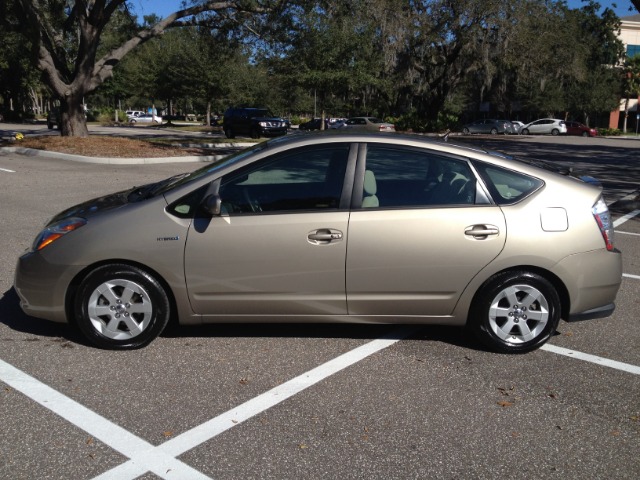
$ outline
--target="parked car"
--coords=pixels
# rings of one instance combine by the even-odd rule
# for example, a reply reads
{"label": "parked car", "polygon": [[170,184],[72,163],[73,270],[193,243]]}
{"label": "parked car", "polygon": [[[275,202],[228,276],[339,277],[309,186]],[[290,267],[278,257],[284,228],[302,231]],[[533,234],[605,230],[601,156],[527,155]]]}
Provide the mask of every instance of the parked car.
{"label": "parked car", "polygon": [[511,121],[511,123],[515,131],[514,133],[519,134],[520,134],[522,129],[525,125],[523,122],[519,121]]}
{"label": "parked car", "polygon": [[61,121],[61,115],[59,107],[54,107],[47,113],[47,128],[51,130],[58,126],[59,128]]}
{"label": "parked car", "polygon": [[373,117],[353,117],[344,122],[344,128],[359,130],[364,130],[382,132],[395,132],[395,127],[393,124],[385,122],[380,119]]}
{"label": "parked car", "polygon": [[128,119],[133,117],[137,117],[144,114],[145,112],[134,110],[127,110],[125,113]]}
{"label": "parked car", "polygon": [[591,128],[579,122],[571,121],[566,122],[567,131],[567,135],[576,135],[586,137],[593,137],[597,136],[598,132],[595,128]]}
{"label": "parked car", "polygon": [[129,117],[129,124],[142,123],[162,123],[162,117],[157,115],[147,113],[136,116]]}
{"label": "parked car", "polygon": [[525,135],[534,134],[550,134],[552,135],[567,134],[567,127],[565,121],[557,119],[552,119],[546,118],[537,120],[526,125],[521,130],[521,134]]}
{"label": "parked car", "polygon": [[286,135],[288,128],[288,122],[282,118],[274,116],[268,109],[260,108],[230,108],[224,113],[223,124],[223,129],[227,138],[235,138],[236,135],[248,135],[252,138],[259,138],[263,136],[275,136]]}
{"label": "parked car", "polygon": [[[311,120],[300,124],[299,126],[299,130],[307,131],[316,130],[320,130],[322,126],[322,119],[320,118],[315,118]],[[325,129],[328,129],[329,125],[327,121],[325,121]]]}
{"label": "parked car", "polygon": [[621,253],[614,248],[613,225],[599,187],[500,155],[411,136],[388,136],[346,131],[339,135],[302,135],[270,140],[192,172],[87,201],[55,215],[17,262],[15,285],[22,309],[31,316],[75,324],[91,343],[103,348],[124,349],[145,346],[161,333],[171,317],[183,324],[243,322],[398,322],[468,326],[488,347],[501,352],[525,352],[539,347],[554,335],[560,319],[572,320],[610,316],[622,277]]}
{"label": "parked car", "polygon": [[509,120],[482,119],[471,123],[464,125],[462,132],[466,135],[475,133],[486,134],[512,134],[517,133]]}

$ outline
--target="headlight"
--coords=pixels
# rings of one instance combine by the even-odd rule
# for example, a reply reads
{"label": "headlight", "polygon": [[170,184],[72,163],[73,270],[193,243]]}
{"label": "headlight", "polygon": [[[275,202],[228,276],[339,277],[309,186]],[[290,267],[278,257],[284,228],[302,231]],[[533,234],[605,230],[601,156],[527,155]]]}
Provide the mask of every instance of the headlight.
{"label": "headlight", "polygon": [[259,122],[259,125],[264,128],[268,126],[268,123],[263,121],[264,122]]}
{"label": "headlight", "polygon": [[70,217],[48,226],[41,232],[37,236],[32,246],[32,250],[35,251],[41,250],[58,239],[66,234],[75,230],[83,226],[88,222],[85,219],[77,217]]}

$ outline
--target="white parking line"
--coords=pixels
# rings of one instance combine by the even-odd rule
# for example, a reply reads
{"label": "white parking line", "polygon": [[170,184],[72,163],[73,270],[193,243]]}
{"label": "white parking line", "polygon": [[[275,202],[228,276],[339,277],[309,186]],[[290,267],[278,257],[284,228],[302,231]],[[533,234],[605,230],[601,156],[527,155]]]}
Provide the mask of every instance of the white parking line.
{"label": "white parking line", "polygon": [[633,365],[620,362],[593,355],[556,346],[549,344],[545,344],[539,349],[561,355],[589,362],[623,371],[637,375],[640,375],[640,367]]}
{"label": "white parking line", "polygon": [[634,210],[613,222],[613,224],[614,228],[615,228],[629,220],[634,217],[640,215],[640,210]]}
{"label": "white parking line", "polygon": [[374,340],[323,364],[188,431],[181,434],[157,447],[150,444],[12,366],[0,360],[0,380],[47,408],[130,459],[123,464],[100,475],[95,479],[134,479],[149,471],[164,479],[209,479],[205,475],[180,461],[175,457],[205,442],[346,368],[416,332],[421,327],[407,327],[394,330],[384,337]]}
{"label": "white parking line", "polygon": [[635,280],[640,280],[640,276],[631,274],[627,274],[623,273],[622,276],[628,278],[637,279]]}
{"label": "white parking line", "polygon": [[162,478],[171,478],[208,479],[208,477],[178,460],[157,450],[153,445],[143,440],[48,386],[1,360],[0,361],[0,380],[38,403],[94,437],[128,458],[134,459],[139,469],[145,471],[151,471]]}
{"label": "white parking line", "polygon": [[7,169],[1,168],[0,167],[0,171],[3,171],[9,173],[15,173],[15,171]]}
{"label": "white parking line", "polygon": [[635,233],[622,231],[616,230],[615,231],[616,236],[618,234],[629,235],[636,236],[640,236],[640,233]]}

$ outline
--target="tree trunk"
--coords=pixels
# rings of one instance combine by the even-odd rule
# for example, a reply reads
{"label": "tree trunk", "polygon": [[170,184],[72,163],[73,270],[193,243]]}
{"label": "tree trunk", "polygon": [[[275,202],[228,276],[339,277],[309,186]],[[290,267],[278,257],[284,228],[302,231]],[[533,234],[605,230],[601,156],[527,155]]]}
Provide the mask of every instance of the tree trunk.
{"label": "tree trunk", "polygon": [[89,135],[88,129],[86,123],[86,119],[83,107],[83,95],[71,95],[61,99],[60,114],[60,123],[59,128],[62,136],[67,136],[88,137]]}

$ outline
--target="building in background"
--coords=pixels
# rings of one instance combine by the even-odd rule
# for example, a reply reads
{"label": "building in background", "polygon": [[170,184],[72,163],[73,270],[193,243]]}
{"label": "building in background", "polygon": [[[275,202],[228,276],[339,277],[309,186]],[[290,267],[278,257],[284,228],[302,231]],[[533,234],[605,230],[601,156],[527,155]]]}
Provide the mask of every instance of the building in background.
{"label": "building in background", "polygon": [[[626,51],[627,57],[630,58],[636,55],[640,54],[640,14],[620,18],[621,19],[620,40],[624,43]],[[623,98],[620,103],[620,108],[616,111],[611,112],[609,124],[610,128],[619,128],[620,124],[623,120],[625,108],[625,99]],[[640,111],[638,108],[638,98],[634,99],[630,99],[628,112],[629,116],[628,128],[633,127],[637,124]]]}

